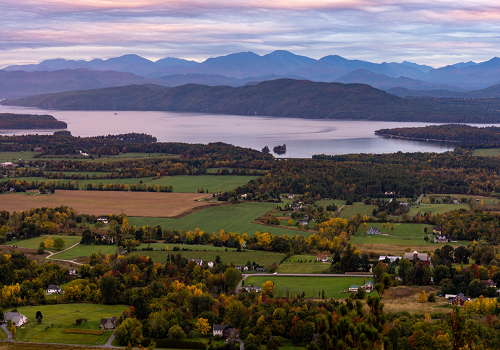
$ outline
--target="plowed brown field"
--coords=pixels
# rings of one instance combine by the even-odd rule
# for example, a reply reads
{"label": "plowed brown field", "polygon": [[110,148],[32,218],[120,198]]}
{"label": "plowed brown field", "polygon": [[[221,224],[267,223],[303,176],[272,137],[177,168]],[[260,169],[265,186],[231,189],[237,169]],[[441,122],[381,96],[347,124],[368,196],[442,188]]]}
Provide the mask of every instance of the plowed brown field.
{"label": "plowed brown field", "polygon": [[196,201],[207,196],[207,194],[191,193],[169,193],[147,192],[103,191],[90,191],[78,190],[74,191],[56,190],[55,194],[46,195],[24,194],[6,194],[0,195],[0,210],[15,211],[27,210],[33,208],[67,206],[72,208],[83,214],[100,215],[119,214],[123,213],[129,216],[158,217],[172,217],[181,215],[186,212],[191,212],[208,205],[218,205],[218,202]]}

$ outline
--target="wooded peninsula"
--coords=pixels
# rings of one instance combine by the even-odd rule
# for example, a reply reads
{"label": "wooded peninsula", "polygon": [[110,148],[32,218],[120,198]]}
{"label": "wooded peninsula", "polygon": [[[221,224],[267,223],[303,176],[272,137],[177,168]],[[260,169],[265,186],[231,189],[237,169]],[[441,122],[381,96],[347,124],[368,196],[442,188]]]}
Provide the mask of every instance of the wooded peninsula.
{"label": "wooded peninsula", "polygon": [[0,113],[0,129],[66,129],[67,125],[65,122],[59,121],[50,115],[38,115],[22,114],[4,113]]}
{"label": "wooded peninsula", "polygon": [[496,127],[492,126],[488,127],[480,127],[458,124],[448,124],[444,125],[436,125],[421,127],[413,127],[386,129],[375,130],[376,135],[393,137],[416,140],[433,141],[441,141],[467,143],[495,143],[500,142],[500,127]]}

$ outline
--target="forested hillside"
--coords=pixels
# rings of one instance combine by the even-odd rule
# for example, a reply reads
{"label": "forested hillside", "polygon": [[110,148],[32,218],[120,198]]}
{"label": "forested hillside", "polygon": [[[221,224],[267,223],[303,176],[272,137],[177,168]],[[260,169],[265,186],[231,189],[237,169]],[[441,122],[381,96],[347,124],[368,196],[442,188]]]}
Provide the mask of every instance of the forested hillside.
{"label": "forested hillside", "polygon": [[467,122],[498,122],[500,117],[489,110],[470,109],[465,106],[458,107],[443,105],[434,101],[403,99],[366,85],[358,84],[321,83],[302,80],[280,79],[249,86],[237,87],[219,86],[213,87],[202,85],[189,84],[173,88],[168,88],[152,85],[134,85],[121,87],[41,95],[0,102],[5,105],[27,106],[48,109],[94,110],[148,110],[215,113],[241,115],[256,115],[316,119],[342,119],[398,121]]}

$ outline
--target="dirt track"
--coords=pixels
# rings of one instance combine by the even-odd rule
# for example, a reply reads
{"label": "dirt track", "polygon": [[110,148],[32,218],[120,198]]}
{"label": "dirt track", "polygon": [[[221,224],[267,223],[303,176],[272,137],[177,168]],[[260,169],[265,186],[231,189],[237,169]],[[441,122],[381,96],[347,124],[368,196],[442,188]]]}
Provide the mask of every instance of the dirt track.
{"label": "dirt track", "polygon": [[83,214],[99,215],[118,214],[124,213],[128,216],[159,217],[174,217],[202,206],[213,205],[219,205],[215,202],[199,201],[195,200],[206,197],[206,194],[192,193],[168,193],[146,192],[104,191],[88,191],[80,190],[72,191],[56,190],[56,193],[51,195],[5,194],[0,196],[0,210],[6,210],[10,212],[25,210],[41,207],[55,207],[63,205],[70,207]]}

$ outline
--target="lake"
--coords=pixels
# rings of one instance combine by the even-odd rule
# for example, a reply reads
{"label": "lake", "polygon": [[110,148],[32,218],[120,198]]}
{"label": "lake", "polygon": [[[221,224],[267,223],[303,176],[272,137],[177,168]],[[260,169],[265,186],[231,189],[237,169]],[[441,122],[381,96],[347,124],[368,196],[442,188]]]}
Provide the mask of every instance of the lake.
{"label": "lake", "polygon": [[[134,132],[151,134],[164,142],[178,142],[197,143],[222,142],[260,150],[266,145],[272,150],[274,146],[286,144],[288,153],[280,157],[309,158],[315,154],[382,153],[405,152],[442,152],[454,149],[453,144],[423,142],[386,138],[374,135],[375,130],[385,128],[423,126],[435,123],[328,120],[318,120],[253,116],[243,116],[191,113],[138,111],[62,111],[20,107],[0,106],[0,113],[15,113],[48,114],[68,124],[68,130],[75,136],[83,137]],[[1,130],[0,134],[10,135],[17,134],[52,134],[54,130]]]}

